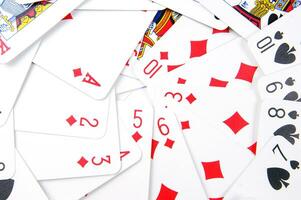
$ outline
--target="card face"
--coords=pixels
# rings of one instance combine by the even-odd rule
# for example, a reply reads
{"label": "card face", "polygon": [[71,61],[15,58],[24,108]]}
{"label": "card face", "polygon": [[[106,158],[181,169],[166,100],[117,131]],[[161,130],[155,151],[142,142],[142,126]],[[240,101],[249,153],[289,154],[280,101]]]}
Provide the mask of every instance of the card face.
{"label": "card face", "polygon": [[90,192],[100,188],[100,189],[109,187],[110,188],[114,182],[119,180],[111,180],[115,178],[119,179],[120,176],[124,173],[131,167],[139,162],[142,156],[140,148],[130,136],[128,133],[129,131],[123,124],[119,123],[120,135],[120,151],[119,158],[122,164],[121,169],[117,174],[99,176],[74,178],[53,180],[48,180],[40,181],[42,187],[45,191],[49,198],[57,200],[62,199],[70,200],[75,199],[80,199]]}
{"label": "card face", "polygon": [[293,1],[286,0],[282,1],[267,1],[245,0],[215,0],[211,1],[201,0],[197,0],[204,6],[218,17],[222,19],[227,24],[235,31],[243,37],[247,37],[262,28],[271,24],[281,17],[299,6],[301,2],[299,0]]}
{"label": "card face", "polygon": [[[75,11],[72,15],[74,19],[62,21],[42,42],[38,52],[34,60],[35,63],[64,81],[83,92],[92,97],[99,100],[104,99],[108,94],[131,54],[130,53],[135,47],[137,43],[141,38],[153,15],[147,12],[127,12],[115,11],[109,12],[87,11]],[[127,40],[120,36],[120,30],[127,30]],[[82,28],[83,24],[91,28],[87,37],[83,38],[82,36],[87,35],[87,30]],[[110,31],[103,31],[103,27],[110,27]],[[103,20],[99,23],[99,19],[110,19],[108,20]],[[65,38],[62,42],[61,38]],[[112,40],[107,38],[115,38]],[[115,23],[115,26],[110,26]]]}
{"label": "card face", "polygon": [[264,148],[245,171],[228,192],[224,199],[226,200],[243,199],[273,199],[277,200],[288,199],[298,199],[300,183],[301,178],[299,169],[300,155],[300,144],[299,140],[295,145],[292,145],[282,138],[278,137],[274,137]]}
{"label": "card face", "polygon": [[109,0],[111,1],[105,0],[87,0],[80,6],[76,9],[82,10],[80,9],[87,10],[135,10],[161,10],[165,8],[148,0]]}
{"label": "card face", "polygon": [[[120,155],[122,158],[122,168],[118,174],[94,177],[85,177],[68,179],[52,180],[46,180],[40,182],[47,195],[52,199],[64,199],[68,200],[79,199],[89,193],[88,197],[97,195],[99,190],[103,194],[117,188],[120,193],[114,195],[125,194],[126,193],[121,193],[121,191],[131,193],[131,189],[124,191],[128,187],[124,187],[125,181],[128,182],[132,180],[132,182],[140,185],[136,187],[132,187],[137,196],[148,196],[148,188],[144,184],[149,184],[149,178],[145,177],[145,175],[149,176],[150,160],[151,142],[153,118],[153,111],[151,106],[147,100],[143,90],[144,89],[122,94],[117,96],[118,113],[120,130],[120,142],[121,148]],[[133,176],[137,176],[137,179],[132,179]],[[122,185],[122,189],[119,190],[120,184]],[[103,185],[106,183],[111,180],[109,184]],[[112,180],[115,176],[117,180]],[[139,186],[139,191],[135,190]],[[140,151],[133,151],[137,149]],[[137,132],[140,134],[135,134]]]}
{"label": "card face", "polygon": [[106,134],[103,138],[94,140],[60,136],[55,136],[47,134],[24,132],[17,132],[16,139],[16,145],[22,156],[38,180],[44,180],[68,178],[83,177],[105,175],[117,173],[120,169],[120,155],[119,142],[118,125],[115,100],[115,96],[113,92],[111,99],[109,110],[108,128]]}
{"label": "card face", "polygon": [[6,200],[24,199],[22,198],[31,199],[47,200],[48,199],[28,167],[17,151],[16,152],[16,172],[14,176],[10,179],[4,180],[0,180],[0,182],[1,198]]}
{"label": "card face", "polygon": [[97,139],[101,138],[106,134],[107,128],[110,98],[98,101],[87,96],[46,71],[35,65],[32,69],[28,79],[24,86],[14,109],[15,111],[15,129],[21,131],[57,135]]}
{"label": "card face", "polygon": [[13,113],[12,113],[9,118],[5,125],[0,128],[0,149],[1,147],[0,154],[0,180],[9,179],[14,175],[15,171],[15,149],[14,128]]}
{"label": "card face", "polygon": [[298,102],[294,102],[278,100],[267,100],[263,101],[260,107],[258,126],[258,131],[257,129],[258,137],[258,149],[263,148],[266,143],[273,137],[276,136],[281,137],[285,140],[293,145],[299,140],[299,134],[300,126],[299,128],[300,120],[299,115],[300,111],[299,107],[300,103]]}
{"label": "card face", "polygon": [[222,30],[226,28],[228,26],[218,19],[201,5],[193,0],[179,0],[175,1],[169,0],[155,0],[154,2],[169,8],[177,12],[195,20],[210,27],[215,28],[219,30]]}
{"label": "card face", "polygon": [[0,43],[0,63],[6,63],[10,61],[27,48],[37,40],[54,26],[69,13],[83,2],[83,0],[76,0],[71,2],[67,0],[61,0],[45,1],[27,4],[19,4],[10,0],[6,0],[1,3],[0,9],[1,15],[0,24],[1,28]]}
{"label": "card face", "polygon": [[300,96],[300,92],[299,92],[301,88],[300,79],[300,66],[295,66],[297,67],[289,68],[289,69],[274,73],[263,77],[258,80],[258,89],[259,95],[262,100],[270,99],[281,100],[297,102],[301,102]]}
{"label": "card face", "polygon": [[205,118],[199,117],[186,109],[177,109],[176,112],[177,118],[182,128],[182,131],[193,158],[196,167],[207,192],[209,198],[218,198],[223,197],[225,193],[230,186],[254,157],[252,153],[241,145],[226,135],[228,134],[221,129],[219,129],[219,124],[210,122]]}
{"label": "card face", "polygon": [[167,109],[161,109],[159,106],[159,110],[155,104],[154,133],[152,144],[152,151],[151,155],[152,161],[151,178],[150,195],[150,199],[155,200],[165,200],[167,196],[172,199],[182,200],[189,199],[208,199],[204,191],[202,183],[198,175],[192,160],[189,150],[186,145],[182,132],[175,116]]}
{"label": "card face", "polygon": [[[227,29],[220,31],[208,27],[204,25],[200,24],[189,18],[182,16],[166,34],[166,36],[158,41],[155,48],[151,49],[147,55],[142,57],[137,63],[130,67],[135,75],[139,78],[146,84],[156,79],[160,79],[163,75],[172,74],[183,66],[187,62],[191,59],[201,57],[216,48],[234,39],[238,36]],[[181,49],[177,47],[181,45]]]}
{"label": "card face", "polygon": [[261,68],[265,74],[267,74],[288,68],[295,65],[300,64],[301,60],[301,40],[300,36],[301,32],[299,29],[296,29],[296,23],[300,22],[301,16],[301,7],[299,7],[294,10],[288,14],[284,16],[268,27],[267,27],[251,36],[248,40],[248,44],[251,50],[258,62]]}
{"label": "card face", "polygon": [[38,47],[38,44],[34,44],[34,45],[20,55],[19,58],[7,64],[0,64],[0,91],[2,95],[0,102],[0,127],[5,124],[10,114],[14,104],[20,91],[27,74],[31,66],[31,63],[34,56]]}
{"label": "card face", "polygon": [[[84,199],[122,199],[148,199],[149,193],[150,176],[151,158],[150,159],[151,151],[151,147],[153,123],[153,111],[152,106],[148,100],[143,88],[138,90],[118,95],[118,113],[121,121],[130,132],[128,134],[136,143],[141,149],[142,153],[142,157],[139,163],[136,164],[113,180],[108,184],[88,194]],[[125,184],[132,187],[124,187]],[[118,190],[118,192],[111,192]]]}
{"label": "card face", "polygon": [[179,63],[175,65],[161,65],[162,61],[152,60],[138,68],[134,68],[138,77],[145,82],[150,95],[153,101],[160,102],[165,106],[174,108],[179,107],[188,109],[209,120],[217,122],[220,124],[227,135],[233,139],[238,141],[247,149],[255,145],[256,139],[253,134],[257,97],[254,88],[253,81],[256,77],[257,68],[256,63],[248,54],[244,53],[245,44],[243,40],[239,38],[228,43],[199,58],[192,59],[184,63]]}

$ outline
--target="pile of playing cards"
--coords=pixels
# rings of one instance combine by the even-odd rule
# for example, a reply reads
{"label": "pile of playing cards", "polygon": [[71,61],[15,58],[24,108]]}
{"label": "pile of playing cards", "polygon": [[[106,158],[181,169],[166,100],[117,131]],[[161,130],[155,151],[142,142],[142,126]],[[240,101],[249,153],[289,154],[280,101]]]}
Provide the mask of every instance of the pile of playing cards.
{"label": "pile of playing cards", "polygon": [[0,0],[0,200],[221,200],[301,200],[301,174],[300,169],[301,155],[301,32],[301,0],[86,0]]}

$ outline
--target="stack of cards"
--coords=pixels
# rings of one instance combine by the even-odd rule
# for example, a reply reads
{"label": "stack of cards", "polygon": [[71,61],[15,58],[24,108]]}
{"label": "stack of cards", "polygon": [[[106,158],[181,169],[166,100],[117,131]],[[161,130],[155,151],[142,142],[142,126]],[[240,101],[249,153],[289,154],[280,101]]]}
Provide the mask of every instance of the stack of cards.
{"label": "stack of cards", "polygon": [[74,0],[0,0],[0,89],[1,93],[0,106],[0,200],[97,200],[101,199],[110,200],[130,199],[139,200],[208,200],[299,199],[301,195],[298,189],[301,184],[300,161],[301,145],[300,141],[301,93],[301,44],[299,22],[301,18],[301,0],[152,0]]}

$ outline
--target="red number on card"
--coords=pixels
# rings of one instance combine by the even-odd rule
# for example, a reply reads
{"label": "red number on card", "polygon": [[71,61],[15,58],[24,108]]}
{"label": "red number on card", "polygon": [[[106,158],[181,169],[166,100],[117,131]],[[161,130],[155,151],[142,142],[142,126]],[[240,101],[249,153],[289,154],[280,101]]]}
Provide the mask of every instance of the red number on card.
{"label": "red number on card", "polygon": [[150,78],[154,78],[153,77],[162,67],[162,65],[159,66],[159,64],[157,60],[153,60],[144,68],[144,72],[146,75],[150,75],[149,79]]}
{"label": "red number on card", "polygon": [[111,164],[111,156],[107,155],[109,156],[104,156],[107,158],[101,157],[101,158],[99,162],[97,162],[95,161],[96,157],[94,156],[91,161],[93,165],[97,166],[101,165],[105,162],[109,164]]}
{"label": "red number on card", "polygon": [[99,121],[98,120],[94,118],[93,121],[95,123],[90,122],[87,118],[81,117],[80,120],[80,126],[85,126],[84,122],[86,122],[89,126],[93,127],[97,127],[99,123]]}
{"label": "red number on card", "polygon": [[169,134],[170,131],[168,125],[167,125],[161,122],[165,120],[165,118],[161,117],[163,118],[159,118],[157,122],[157,125],[161,134],[165,136]]}
{"label": "red number on card", "polygon": [[[177,92],[176,93],[168,92],[166,93],[165,93],[164,97],[167,97],[168,95],[171,96],[171,97],[179,102],[181,102],[183,98],[182,94]],[[178,97],[178,100],[175,98]]]}
{"label": "red number on card", "polygon": [[142,126],[142,122],[143,122],[142,118],[139,116],[138,115],[139,112],[142,112],[142,110],[134,110],[134,120],[136,120],[133,124],[134,127],[136,128],[140,128]]}

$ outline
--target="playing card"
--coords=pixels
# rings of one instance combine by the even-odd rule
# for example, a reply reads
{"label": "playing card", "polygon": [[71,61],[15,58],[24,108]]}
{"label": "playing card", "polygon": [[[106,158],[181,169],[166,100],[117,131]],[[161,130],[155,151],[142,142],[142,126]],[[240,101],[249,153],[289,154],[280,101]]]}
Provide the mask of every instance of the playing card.
{"label": "playing card", "polygon": [[185,110],[177,109],[176,113],[178,120],[181,125],[182,131],[193,158],[196,167],[207,192],[209,198],[222,198],[229,187],[253,158],[252,152],[246,149],[238,143],[228,137],[226,132],[222,131],[217,123],[212,124],[204,118],[201,118],[194,114]]}
{"label": "playing card", "polygon": [[[152,129],[153,116],[152,115],[152,108],[146,98],[143,89],[118,95],[117,103],[118,107],[118,111],[121,148],[122,163],[122,167],[119,173],[114,175],[91,177],[40,181],[41,185],[51,199],[72,199],[79,199],[89,192],[98,194],[98,191],[105,192],[117,188],[118,184],[122,184],[124,189],[131,194],[131,190],[124,186],[124,181],[130,181],[129,176],[132,181],[131,185],[140,184],[132,189],[139,187],[139,191],[135,191],[135,195],[143,197],[148,195],[149,172],[150,164],[150,157]],[[137,163],[138,159],[139,159],[137,151],[132,151],[138,148],[142,155],[141,160]],[[112,180],[107,186],[103,185],[106,183],[116,177],[116,180]],[[136,111],[136,119],[134,115],[137,107],[139,105],[139,112]],[[125,193],[121,193],[121,188],[116,195],[122,194],[126,195]],[[132,180],[132,175],[136,176],[138,177]],[[140,119],[143,121],[140,124]]]}
{"label": "playing card", "polygon": [[[25,131],[39,133],[68,136],[99,139],[103,137],[106,133],[107,129],[110,98],[109,97],[100,101],[93,99],[77,90],[46,71],[35,65],[32,69],[20,95],[15,107],[15,129],[19,131]],[[36,98],[31,98],[36,95]]]}
{"label": "playing card", "polygon": [[299,168],[300,156],[300,143],[298,142],[294,145],[292,145],[280,137],[274,137],[255,158],[255,159],[251,164],[234,184],[225,197],[224,200],[249,199],[273,199],[277,200],[288,199],[298,199],[299,193],[300,180],[301,180]]}
{"label": "playing card", "polygon": [[139,70],[134,69],[138,77],[146,83],[148,91],[153,101],[159,101],[164,106],[183,107],[191,110],[199,115],[223,125],[223,129],[227,135],[242,144],[246,149],[254,147],[256,140],[253,133],[257,98],[253,81],[255,79],[257,68],[256,63],[252,57],[245,53],[245,42],[240,38],[228,43],[199,58],[192,59],[186,63],[179,65],[163,65],[157,64],[153,61],[145,66],[140,66]]}
{"label": "playing card", "polygon": [[223,22],[218,19],[211,13],[201,5],[193,0],[179,0],[175,1],[169,0],[155,0],[154,2],[169,8],[190,18],[208,26],[214,28],[221,30],[222,30],[228,27]]}
{"label": "playing card", "polygon": [[0,154],[0,180],[8,179],[12,177],[14,175],[15,171],[15,150],[14,127],[13,114],[12,112],[6,124],[0,128],[0,149],[1,147]]}
{"label": "playing card", "polygon": [[128,133],[129,130],[125,128],[125,126],[121,123],[119,123],[120,137],[120,152],[119,156],[122,164],[121,170],[116,174],[99,176],[74,178],[53,180],[49,180],[39,181],[42,187],[49,198],[53,200],[59,200],[63,199],[66,200],[70,200],[79,199],[84,196],[88,193],[98,188],[102,189],[104,184],[106,183],[110,186],[113,178],[119,179],[120,174],[124,173],[129,168],[136,164],[141,158],[141,151],[139,147],[131,138]]}
{"label": "playing card", "polygon": [[299,102],[282,101],[282,100],[276,101],[278,100],[267,100],[263,101],[260,107],[257,132],[258,136],[258,149],[261,149],[272,137],[276,136],[283,137],[283,139],[288,141],[289,143],[294,144],[299,138],[299,116],[300,111],[299,110]]}
{"label": "playing card", "polygon": [[6,63],[10,61],[31,45],[54,26],[69,13],[83,2],[83,0],[67,1],[69,0],[62,0],[42,1],[34,3],[26,4],[19,4],[12,0],[1,0],[0,10],[1,14],[0,19],[0,27],[1,32],[0,43],[0,63]]}
{"label": "playing card", "polygon": [[[82,199],[98,199],[102,198],[107,199],[136,199],[147,200],[149,195],[150,171],[151,158],[150,160],[151,150],[152,132],[153,124],[153,112],[152,107],[145,94],[145,89],[140,89],[135,91],[123,94],[118,96],[118,111],[121,121],[129,128],[125,130],[132,130],[129,134],[132,138],[142,150],[142,156],[141,161],[123,173],[106,185],[88,194],[86,198]],[[130,187],[124,187],[125,184],[132,186]],[[113,192],[117,190],[119,192]]]}
{"label": "playing card", "polygon": [[120,160],[119,137],[115,98],[114,90],[110,98],[107,132],[103,138],[94,140],[71,137],[59,136],[37,133],[25,132],[17,131],[16,141],[16,145],[22,156],[38,180],[44,180],[68,178],[83,177],[113,174],[119,172],[121,165]]}
{"label": "playing card", "polygon": [[[300,22],[301,16],[301,7],[299,7],[294,10],[277,21],[268,27],[267,27],[251,36],[248,40],[248,43],[252,53],[253,53],[261,68],[265,74],[271,73],[277,71],[293,66],[301,63],[301,50],[300,35],[301,31],[298,29],[296,29],[296,23]],[[301,0],[299,3],[301,4]]]}
{"label": "playing card", "polygon": [[169,31],[180,18],[182,16],[178,13],[169,9],[165,9],[157,12],[152,21],[145,32],[142,39],[138,44],[136,48],[133,52],[130,58],[127,62],[124,69],[123,68],[122,74],[136,78],[132,71],[132,66],[135,66],[137,62],[138,62],[145,56],[148,51],[156,45],[157,41],[159,41]]}
{"label": "playing card", "polygon": [[39,185],[24,161],[21,157],[17,151],[16,152],[16,172],[14,176],[10,179],[2,180],[0,180],[0,195],[1,199],[5,200],[26,199],[34,199],[45,200],[49,199],[47,197]]}
{"label": "playing card", "polygon": [[190,199],[208,199],[203,189],[203,186],[198,175],[190,155],[189,150],[186,145],[179,125],[173,113],[172,113],[166,109],[159,108],[158,110],[156,105],[155,108],[154,133],[152,143],[152,151],[151,155],[152,161],[151,175],[150,200],[156,200],[175,199],[179,200]]}
{"label": "playing card", "polygon": [[91,10],[159,10],[163,9],[163,7],[157,4],[156,4],[149,0],[101,0],[103,1],[97,0],[87,0],[80,6],[76,9]]}
{"label": "playing card", "polygon": [[[136,44],[141,38],[143,33],[153,17],[152,12],[132,11],[123,12],[119,11],[104,12],[94,11],[76,11],[72,13],[73,19],[63,21],[52,31],[45,38],[42,42],[38,52],[34,60],[34,62],[46,70],[55,75],[69,84],[94,98],[99,100],[105,98],[108,94],[125,64]],[[126,40],[122,35],[122,30],[126,30]],[[110,27],[110,31],[104,31],[103,27]],[[83,24],[89,28],[87,29],[83,28]],[[99,19],[107,19],[100,22]],[[87,30],[89,30],[89,34],[87,36]]]}
{"label": "playing card", "polygon": [[280,1],[252,0],[214,0],[210,1],[202,0],[198,0],[201,4],[214,14],[221,19],[235,31],[240,35],[245,38],[249,36],[264,27],[269,25],[284,15],[300,5],[301,2],[298,0],[284,0]]}
{"label": "playing card", "polygon": [[25,52],[20,55],[18,59],[16,59],[8,64],[0,64],[0,90],[1,94],[0,107],[0,126],[4,125],[8,118],[15,102],[20,91],[26,76],[30,68],[32,60],[35,54],[39,44],[36,44],[31,47]]}
{"label": "playing card", "polygon": [[263,77],[258,80],[258,91],[259,95],[262,100],[269,99],[273,99],[299,102],[301,101],[299,92],[301,88],[300,80],[299,76],[300,72],[300,66],[297,66],[292,68],[271,74]]}
{"label": "playing card", "polygon": [[[133,71],[146,85],[149,79],[150,81],[162,77],[161,74],[168,74],[184,65],[188,60],[203,56],[212,50],[238,37],[227,29],[219,31],[198,23],[184,16],[182,16],[172,28],[166,34],[166,36],[158,41],[155,48],[151,49],[148,54],[133,65],[129,66]],[[139,74],[142,70],[145,77],[141,78]],[[181,46],[181,48],[177,47]]]}

